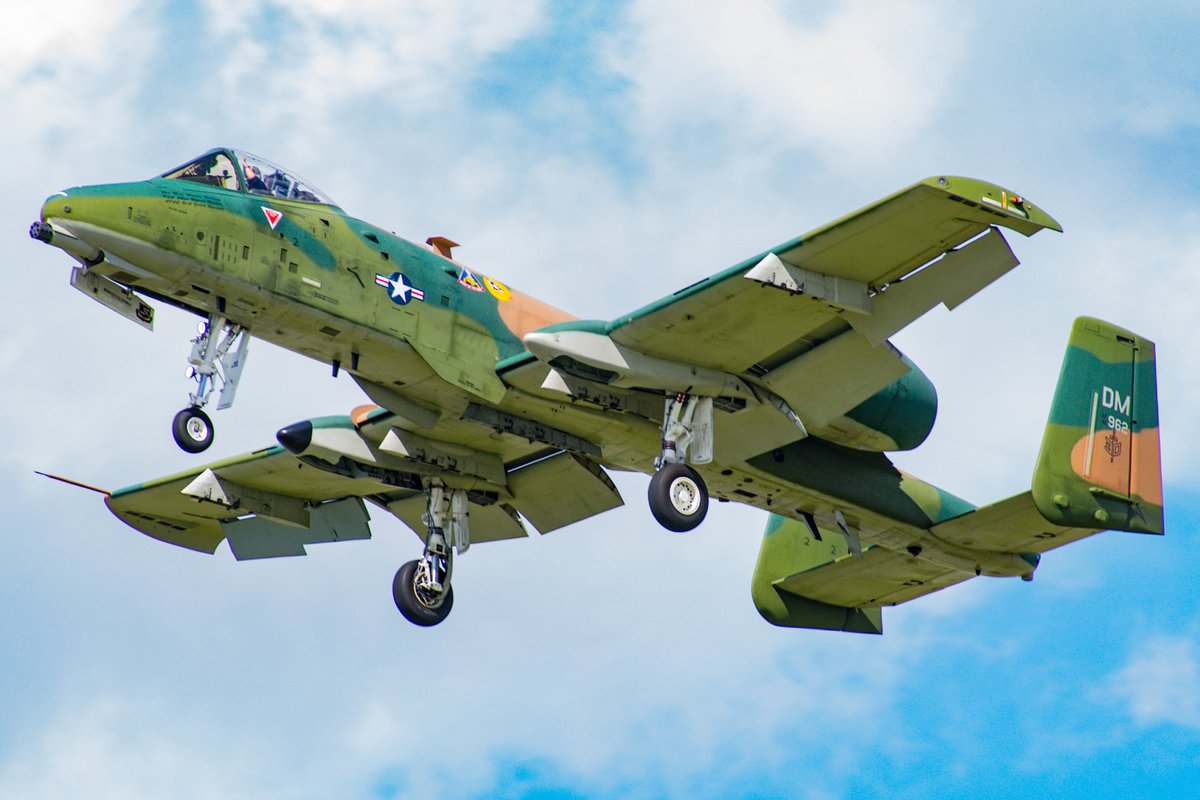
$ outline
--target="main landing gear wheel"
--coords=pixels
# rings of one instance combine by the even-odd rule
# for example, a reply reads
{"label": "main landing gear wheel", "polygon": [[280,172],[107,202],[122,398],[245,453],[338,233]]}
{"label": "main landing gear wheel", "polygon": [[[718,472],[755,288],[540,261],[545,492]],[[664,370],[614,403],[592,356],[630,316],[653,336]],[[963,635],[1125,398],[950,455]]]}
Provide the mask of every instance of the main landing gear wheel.
{"label": "main landing gear wheel", "polygon": [[453,605],[453,588],[447,585],[443,592],[432,591],[427,584],[427,576],[423,575],[420,561],[414,560],[405,564],[397,571],[393,583],[393,595],[396,606],[402,615],[413,624],[424,627],[429,627],[439,624],[447,617]]}
{"label": "main landing gear wheel", "polygon": [[648,491],[648,499],[652,514],[661,525],[671,531],[683,532],[692,530],[702,522],[706,515],[708,507],[708,491],[703,479],[694,469],[682,462],[664,465],[651,479]]}
{"label": "main landing gear wheel", "polygon": [[180,411],[175,415],[172,425],[172,433],[175,441],[180,448],[189,453],[199,453],[207,449],[213,443],[214,431],[213,424],[205,412],[198,407],[193,406]]}

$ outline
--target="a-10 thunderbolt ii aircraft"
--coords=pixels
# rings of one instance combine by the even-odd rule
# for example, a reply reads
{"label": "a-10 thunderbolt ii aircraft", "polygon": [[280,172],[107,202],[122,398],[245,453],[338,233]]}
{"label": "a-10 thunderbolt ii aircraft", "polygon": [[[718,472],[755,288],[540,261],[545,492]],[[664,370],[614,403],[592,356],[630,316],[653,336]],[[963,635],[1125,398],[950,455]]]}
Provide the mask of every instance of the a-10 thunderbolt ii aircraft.
{"label": "a-10 thunderbolt ii aircraft", "polygon": [[578,319],[453,259],[450,240],[431,237],[424,248],[348,215],[312,184],[264,160],[233,149],[216,149],[148,181],[72,188],[48,198],[30,234],[76,258],[71,284],[139,324],[152,328],[155,300],[204,317],[189,357],[195,387],[173,430],[182,449],[198,453],[211,443],[214,427],[203,410],[219,388],[218,408],[231,404],[253,335],[350,373],[375,405],[286,425],[277,432],[278,445],[104,494],[118,518],[153,538],[209,554],[225,539],[238,560],[304,554],[306,544],[369,538],[368,503],[405,521],[425,542],[421,557],[400,567],[392,586],[395,602],[406,618],[423,627],[441,622],[452,608],[452,560],[471,544],[526,536],[530,525],[544,534],[623,504],[606,468],[648,473],[650,510],[666,529],[689,531],[705,517],[710,497],[752,505],[770,513],[751,589],[761,615],[775,625],[881,633],[881,610],[979,575],[1032,577],[1042,553],[1103,529],[1163,533],[1154,343],[1110,324],[1086,318],[1075,321],[1030,491],[981,509],[896,469],[884,453],[917,447],[933,426],[937,396],[928,378],[887,339],[939,303],[952,309],[1018,264],[1000,229],[1027,235],[1060,226],[1036,205],[996,185],[962,177],[933,177],[610,321]]}

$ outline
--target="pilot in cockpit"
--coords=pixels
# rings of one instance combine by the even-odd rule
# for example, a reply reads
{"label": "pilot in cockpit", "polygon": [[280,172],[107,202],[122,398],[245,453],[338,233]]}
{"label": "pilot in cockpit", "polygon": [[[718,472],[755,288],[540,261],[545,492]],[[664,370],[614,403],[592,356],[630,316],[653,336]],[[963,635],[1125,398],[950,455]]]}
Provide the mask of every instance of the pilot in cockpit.
{"label": "pilot in cockpit", "polygon": [[270,194],[270,189],[255,169],[250,165],[248,161],[243,160],[243,167],[246,179],[248,190],[255,193]]}

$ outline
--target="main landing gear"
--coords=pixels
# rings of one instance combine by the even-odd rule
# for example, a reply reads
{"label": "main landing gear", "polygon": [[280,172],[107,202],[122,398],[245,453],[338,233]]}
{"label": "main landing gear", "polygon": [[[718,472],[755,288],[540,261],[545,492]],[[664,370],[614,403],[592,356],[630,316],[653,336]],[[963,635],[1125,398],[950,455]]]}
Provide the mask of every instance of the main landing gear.
{"label": "main landing gear", "polygon": [[436,625],[445,619],[453,605],[453,592],[450,584],[455,550],[461,555],[470,545],[468,500],[466,490],[447,489],[440,480],[432,479],[426,483],[427,509],[424,519],[428,532],[425,549],[420,559],[408,562],[399,568],[393,581],[393,598],[400,613],[413,624],[424,627]]}
{"label": "main landing gear", "polygon": [[657,521],[667,529],[678,532],[690,531],[702,522],[708,510],[708,490],[702,478],[687,462],[690,449],[692,463],[708,463],[712,457],[712,416],[713,402],[711,397],[698,397],[681,393],[667,399],[662,430],[662,451],[655,464],[657,470],[648,487],[648,499],[651,512]]}
{"label": "main landing gear", "polygon": [[243,326],[229,321],[218,313],[198,325],[198,335],[192,341],[187,377],[197,383],[197,389],[189,395],[190,405],[176,414],[172,424],[173,438],[180,448],[190,453],[200,453],[213,443],[214,427],[209,417],[203,410],[218,382],[222,385],[216,409],[222,410],[232,405],[248,351],[249,333]]}

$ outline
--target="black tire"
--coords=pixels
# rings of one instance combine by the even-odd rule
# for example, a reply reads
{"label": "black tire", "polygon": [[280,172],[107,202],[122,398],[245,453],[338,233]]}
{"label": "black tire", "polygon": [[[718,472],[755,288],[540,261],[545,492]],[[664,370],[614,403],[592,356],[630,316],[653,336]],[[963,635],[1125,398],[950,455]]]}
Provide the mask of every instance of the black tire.
{"label": "black tire", "polygon": [[651,479],[648,491],[649,506],[654,517],[663,527],[676,532],[691,531],[705,519],[709,501],[707,487],[699,474],[686,464],[677,463],[664,466]]}
{"label": "black tire", "polygon": [[414,584],[419,561],[413,560],[400,567],[393,580],[393,597],[398,610],[409,622],[422,627],[429,627],[439,624],[448,616],[453,605],[453,587],[447,587],[444,597],[439,605],[432,607],[423,602],[417,597]]}
{"label": "black tire", "polygon": [[190,407],[177,413],[173,419],[172,432],[176,444],[185,451],[193,454],[202,452],[212,445],[214,434],[214,427],[209,417],[199,407]]}

